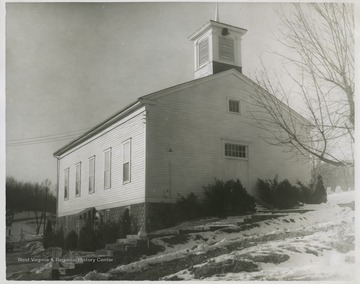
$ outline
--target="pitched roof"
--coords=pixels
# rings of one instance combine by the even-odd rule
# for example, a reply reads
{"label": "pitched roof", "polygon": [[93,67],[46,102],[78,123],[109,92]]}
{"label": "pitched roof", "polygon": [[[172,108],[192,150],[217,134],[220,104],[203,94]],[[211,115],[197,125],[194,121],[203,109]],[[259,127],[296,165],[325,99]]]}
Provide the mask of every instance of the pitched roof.
{"label": "pitched roof", "polygon": [[53,156],[57,157],[63,154],[69,150],[83,142],[92,137],[109,126],[115,123],[122,118],[140,107],[146,104],[147,100],[153,99],[162,96],[196,85],[202,83],[224,76],[230,73],[240,73],[234,69],[232,69],[217,74],[193,80],[170,87],[138,98],[137,100],[114,114],[105,120],[95,126],[83,134],[68,143],[53,153]]}
{"label": "pitched roof", "polygon": [[[235,69],[230,69],[219,73],[196,79],[154,92],[140,97],[134,102],[117,112],[105,120],[95,126],[77,138],[71,141],[52,154],[56,157],[58,157],[63,154],[70,150],[74,147],[87,140],[118,121],[122,118],[150,102],[151,100],[159,98],[181,90],[185,89],[217,79],[222,77],[227,76],[232,74],[241,80],[245,83],[250,85],[253,87],[261,88],[264,92],[265,90],[263,89],[249,78],[240,72]],[[306,119],[303,117],[295,111],[291,109],[300,119]],[[284,107],[288,108],[288,106],[284,104],[279,100],[284,106]]]}

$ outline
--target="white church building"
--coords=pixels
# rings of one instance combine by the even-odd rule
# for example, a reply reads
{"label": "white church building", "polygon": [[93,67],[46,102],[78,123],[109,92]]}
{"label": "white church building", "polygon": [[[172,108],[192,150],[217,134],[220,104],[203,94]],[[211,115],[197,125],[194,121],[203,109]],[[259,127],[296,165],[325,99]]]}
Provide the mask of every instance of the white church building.
{"label": "white church building", "polygon": [[151,211],[160,203],[174,203],[179,197],[194,193],[201,199],[203,192],[203,187],[213,182],[215,178],[223,180],[238,179],[252,195],[257,179],[273,178],[278,174],[280,179],[288,179],[293,182],[297,180],[307,182],[310,177],[310,161],[305,158],[296,158],[281,147],[269,145],[261,138],[263,129],[254,126],[254,118],[252,112],[255,106],[251,103],[251,95],[258,86],[242,73],[241,52],[242,38],[247,30],[215,21],[210,21],[194,33],[190,38],[193,42],[195,58],[195,79],[191,81],[143,96],[55,152],[58,173],[57,214],[58,226],[62,226],[65,234],[73,230],[78,231],[87,219],[93,217],[94,212],[98,212],[104,221],[113,220],[120,217],[125,208],[129,209],[136,228],[151,231]]}

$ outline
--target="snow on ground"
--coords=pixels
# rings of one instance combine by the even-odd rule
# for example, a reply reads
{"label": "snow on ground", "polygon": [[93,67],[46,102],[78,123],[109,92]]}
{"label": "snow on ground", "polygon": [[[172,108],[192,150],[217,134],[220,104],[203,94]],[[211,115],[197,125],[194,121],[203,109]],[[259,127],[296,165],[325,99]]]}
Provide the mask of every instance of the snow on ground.
{"label": "snow on ground", "polygon": [[353,202],[355,199],[355,191],[348,191],[344,192],[334,193],[328,194],[327,198],[329,203],[338,204],[347,204]]}
{"label": "snow on ground", "polygon": [[[21,221],[15,221],[12,223],[11,230],[11,235],[14,241],[19,242],[22,236],[24,240],[28,241],[35,240],[41,238],[41,235],[37,235],[36,232],[36,222],[33,220],[23,220]],[[20,235],[23,234],[23,236]],[[41,230],[42,232],[42,227]]]}
{"label": "snow on ground", "polygon": [[[157,264],[164,265],[169,261],[201,255],[209,256],[202,262],[182,271],[173,271],[173,274],[166,275],[161,279],[208,280],[235,280],[239,281],[254,280],[353,280],[355,268],[355,254],[354,249],[355,231],[354,224],[355,218],[354,211],[347,207],[341,207],[335,204],[341,204],[347,195],[345,204],[355,199],[348,196],[351,194],[333,193],[327,204],[315,205],[305,205],[302,209],[314,210],[302,214],[298,213],[289,213],[285,216],[250,224],[246,229],[237,224],[242,217],[220,220],[209,220],[205,222],[187,223],[187,229],[202,229],[215,225],[227,227],[221,230],[189,233],[178,240],[179,236],[158,237],[152,241],[165,247],[164,251],[136,262],[125,265],[121,265],[101,275],[102,278],[121,273],[141,272],[152,267]],[[224,252],[214,256],[210,253],[221,248]],[[84,276],[89,279],[96,276],[93,271],[91,276]]]}
{"label": "snow on ground", "polygon": [[[265,280],[269,281],[274,280],[353,280],[355,268],[354,259],[354,252],[351,247],[344,246],[343,235],[352,236],[353,232],[351,230],[345,232],[340,229],[333,229],[312,234],[308,236],[291,238],[260,243],[254,246],[234,251],[214,258],[210,258],[207,262],[165,277],[164,279],[170,279],[177,275],[177,279],[192,280],[198,279],[207,280],[231,280],[242,281]],[[226,271],[226,265],[234,263],[236,261],[246,262],[257,265],[249,271],[238,272],[234,273],[216,273],[213,276],[213,271],[220,268],[220,271]],[[237,268],[230,265],[231,270]]]}

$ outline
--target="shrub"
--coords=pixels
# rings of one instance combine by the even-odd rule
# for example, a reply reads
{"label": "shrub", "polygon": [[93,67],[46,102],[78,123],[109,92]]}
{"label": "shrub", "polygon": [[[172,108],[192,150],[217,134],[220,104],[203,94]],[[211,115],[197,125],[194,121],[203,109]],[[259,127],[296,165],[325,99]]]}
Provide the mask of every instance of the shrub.
{"label": "shrub", "polygon": [[131,234],[131,220],[130,213],[128,208],[126,208],[123,213],[121,219],[121,226],[122,234],[125,236]]}
{"label": "shrub", "polygon": [[78,240],[78,246],[80,250],[89,251],[94,251],[97,249],[101,248],[103,242],[102,242],[100,234],[94,230],[91,222],[89,220],[83,228],[81,228]]}
{"label": "shrub", "polygon": [[230,180],[226,182],[219,180],[215,180],[215,183],[204,187],[205,193],[204,205],[206,210],[206,213],[211,216],[221,216],[229,214],[241,214],[255,209],[255,201],[253,197],[249,195],[239,180]]}
{"label": "shrub", "polygon": [[151,210],[148,211],[147,221],[147,225],[153,230],[157,230],[173,226],[176,224],[175,204],[163,203],[159,203],[155,205],[157,206],[151,206]]}
{"label": "shrub", "polygon": [[101,235],[101,239],[104,244],[106,244],[115,243],[117,239],[122,237],[124,236],[122,233],[120,222],[108,221],[108,222],[99,224],[99,231]]}
{"label": "shrub", "polygon": [[43,242],[43,247],[46,248],[53,246],[54,242],[54,236],[51,221],[49,220],[48,219],[44,234],[43,235],[42,244]]}
{"label": "shrub", "polygon": [[257,197],[259,198],[259,202],[266,207],[269,208],[287,209],[292,208],[298,205],[301,198],[299,189],[295,186],[291,185],[291,183],[286,179],[280,182],[278,180],[278,176],[274,176],[276,177],[272,180],[266,180],[258,179],[256,186],[257,190]]}
{"label": "shrub", "polygon": [[65,248],[71,250],[77,249],[78,245],[78,236],[75,231],[71,230],[73,231],[69,232],[65,239]]}
{"label": "shrub", "polygon": [[204,216],[204,212],[202,204],[194,193],[190,193],[187,197],[180,196],[180,198],[174,206],[175,214],[175,221],[178,222],[189,220],[197,218]]}
{"label": "shrub", "polygon": [[299,181],[298,184],[302,194],[302,199],[304,203],[313,204],[318,204],[327,202],[327,192],[323,183],[322,176],[318,175],[315,180],[311,182],[308,186],[303,184]]}
{"label": "shrub", "polygon": [[47,223],[45,231],[43,235],[42,243],[43,243],[44,248],[55,247],[60,247],[64,248],[64,235],[62,227],[58,231],[54,232],[52,226],[52,224],[50,220],[48,220]]}
{"label": "shrub", "polygon": [[317,178],[316,184],[314,192],[312,196],[312,201],[314,204],[318,204],[327,202],[327,194],[323,181],[322,177],[319,175]]}
{"label": "shrub", "polygon": [[309,185],[304,184],[299,181],[298,180],[297,184],[301,194],[300,201],[304,203],[310,203],[311,197],[312,199],[313,189],[313,184],[309,184]]}
{"label": "shrub", "polygon": [[59,247],[65,248],[64,247],[64,242],[65,244],[64,235],[63,228],[61,227],[60,229],[53,234],[53,241],[52,246]]}

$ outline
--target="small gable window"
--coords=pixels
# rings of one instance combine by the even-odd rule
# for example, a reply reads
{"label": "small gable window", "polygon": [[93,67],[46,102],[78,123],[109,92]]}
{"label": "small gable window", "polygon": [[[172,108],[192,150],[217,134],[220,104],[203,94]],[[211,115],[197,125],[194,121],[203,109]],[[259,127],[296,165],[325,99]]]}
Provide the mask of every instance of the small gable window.
{"label": "small gable window", "polygon": [[199,66],[201,66],[205,64],[209,61],[209,38],[205,38],[199,42]]}
{"label": "small gable window", "polygon": [[228,99],[228,108],[229,112],[233,113],[237,113],[240,114],[240,101],[236,100],[234,100],[230,99],[229,101]]}

